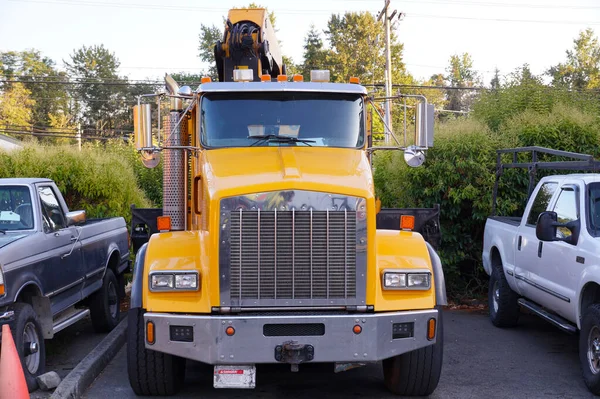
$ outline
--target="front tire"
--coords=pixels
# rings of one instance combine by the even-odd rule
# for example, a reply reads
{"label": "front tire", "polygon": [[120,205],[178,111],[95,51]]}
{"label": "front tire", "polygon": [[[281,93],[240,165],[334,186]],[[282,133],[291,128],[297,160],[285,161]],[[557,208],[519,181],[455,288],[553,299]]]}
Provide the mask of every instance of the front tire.
{"label": "front tire", "polygon": [[23,303],[16,303],[11,307],[15,314],[14,320],[11,324],[11,330],[23,369],[25,378],[29,392],[34,391],[38,386],[36,377],[44,373],[45,369],[45,345],[41,325],[37,315],[29,304]]}
{"label": "front tire", "polygon": [[437,332],[437,340],[435,344],[383,360],[384,383],[389,390],[396,395],[415,396],[426,396],[431,394],[436,388],[440,380],[443,358],[443,325],[441,309],[439,309]]}
{"label": "front tire", "polygon": [[103,284],[101,288],[90,297],[90,308],[92,324],[96,332],[109,332],[117,326],[120,320],[120,297],[118,281],[114,273],[111,269],[107,269],[103,279]]}
{"label": "front tire", "polygon": [[146,349],[145,340],[144,310],[139,308],[131,308],[128,314],[127,349],[127,367],[130,384],[136,395],[168,396],[176,394],[183,384],[185,375],[185,359],[180,357]]}
{"label": "front tire", "polygon": [[579,354],[583,377],[586,385],[591,392],[596,395],[600,395],[600,304],[591,304],[585,311],[582,321],[579,339]]}
{"label": "front tire", "polygon": [[500,260],[495,260],[492,265],[492,272],[490,276],[488,293],[489,309],[489,313],[491,321],[496,327],[512,327],[516,325],[520,314],[520,309],[518,303],[518,294],[511,289],[505,277],[502,264]]}

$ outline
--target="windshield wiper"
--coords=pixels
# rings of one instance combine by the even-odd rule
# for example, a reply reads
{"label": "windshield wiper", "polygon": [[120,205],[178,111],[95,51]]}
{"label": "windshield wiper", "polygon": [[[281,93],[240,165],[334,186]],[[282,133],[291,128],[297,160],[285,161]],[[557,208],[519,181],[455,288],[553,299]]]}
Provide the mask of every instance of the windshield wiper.
{"label": "windshield wiper", "polygon": [[248,139],[256,139],[258,140],[249,146],[254,146],[265,142],[284,143],[302,143],[311,146],[309,143],[315,143],[315,140],[299,139],[295,137],[285,136],[281,136],[273,134],[266,135],[256,135],[248,136]]}

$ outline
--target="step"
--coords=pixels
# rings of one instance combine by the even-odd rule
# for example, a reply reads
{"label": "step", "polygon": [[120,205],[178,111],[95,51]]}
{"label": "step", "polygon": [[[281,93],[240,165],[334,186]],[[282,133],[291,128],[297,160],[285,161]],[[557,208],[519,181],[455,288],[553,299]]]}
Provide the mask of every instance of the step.
{"label": "step", "polygon": [[89,309],[77,309],[72,307],[57,315],[57,318],[53,322],[53,330],[54,334],[85,318],[90,313]]}
{"label": "step", "polygon": [[555,314],[549,312],[537,304],[521,297],[518,301],[519,304],[539,316],[543,319],[549,322],[565,332],[573,334],[577,331],[577,328],[565,319]]}

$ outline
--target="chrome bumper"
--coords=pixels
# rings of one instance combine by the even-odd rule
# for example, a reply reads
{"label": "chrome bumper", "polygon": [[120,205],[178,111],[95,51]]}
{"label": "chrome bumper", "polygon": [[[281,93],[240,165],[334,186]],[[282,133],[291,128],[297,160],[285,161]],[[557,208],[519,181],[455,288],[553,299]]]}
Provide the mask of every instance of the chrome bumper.
{"label": "chrome bumper", "polygon": [[[432,318],[438,320],[438,309],[431,310],[394,312],[370,314],[286,316],[201,316],[155,313],[144,313],[145,325],[149,322],[154,323],[155,339],[153,344],[146,343],[146,348],[195,360],[210,364],[239,364],[278,363],[275,359],[275,347],[294,340],[299,344],[311,345],[314,349],[314,362],[374,362],[436,343],[436,339],[428,340],[427,335],[428,320]],[[321,323],[325,326],[323,335],[311,336],[264,336],[263,329],[266,324],[302,324],[305,323]],[[183,342],[171,340],[171,328],[182,326],[193,328],[192,342]],[[393,339],[393,327],[394,323],[413,323],[413,337]],[[233,336],[228,336],[225,331],[230,326],[236,330]],[[363,331],[359,334],[355,334],[352,328],[359,324]]]}

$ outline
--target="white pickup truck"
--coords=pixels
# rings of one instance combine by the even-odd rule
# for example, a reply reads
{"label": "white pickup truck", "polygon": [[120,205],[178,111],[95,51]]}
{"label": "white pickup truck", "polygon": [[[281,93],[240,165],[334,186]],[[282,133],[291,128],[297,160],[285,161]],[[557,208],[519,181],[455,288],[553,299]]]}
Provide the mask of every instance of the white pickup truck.
{"label": "white pickup truck", "polygon": [[486,222],[482,257],[485,270],[490,275],[489,290],[490,317],[493,324],[499,327],[510,327],[517,323],[521,305],[565,331],[573,333],[580,329],[579,347],[580,361],[586,386],[595,394],[600,393],[600,173],[549,176],[541,179],[529,199],[524,214],[521,218],[492,216]]}

